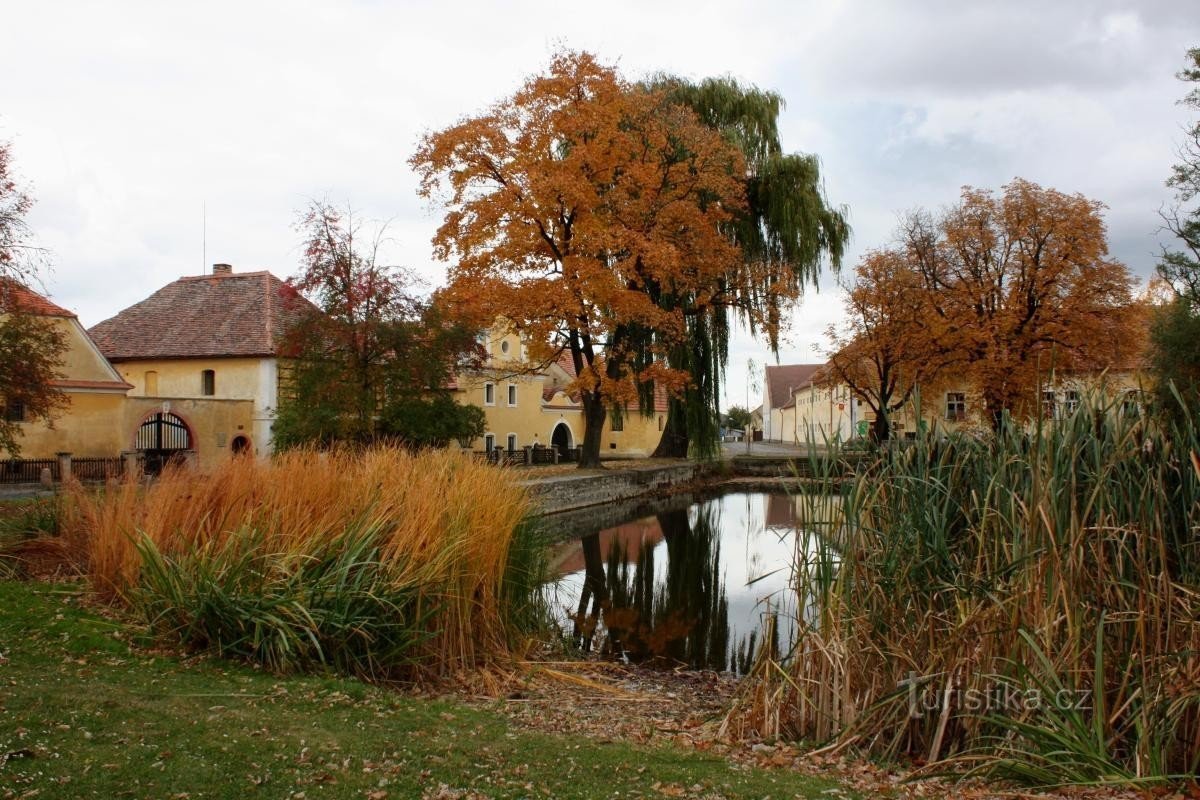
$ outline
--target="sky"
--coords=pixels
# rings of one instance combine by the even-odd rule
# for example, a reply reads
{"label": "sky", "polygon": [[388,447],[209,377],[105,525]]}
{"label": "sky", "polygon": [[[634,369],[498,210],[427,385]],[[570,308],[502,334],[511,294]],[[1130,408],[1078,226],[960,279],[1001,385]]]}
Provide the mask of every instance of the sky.
{"label": "sky", "polygon": [[[389,222],[388,260],[417,272],[431,289],[445,281],[445,264],[434,260],[430,240],[443,212],[419,197],[408,160],[423,132],[441,129],[509,94],[562,48],[591,50],[632,78],[663,71],[696,79],[723,74],[780,93],[787,103],[780,125],[785,150],[818,154],[829,201],[848,208],[853,234],[843,277],[867,249],[889,244],[901,212],[952,204],[964,185],[998,189],[1016,176],[1106,203],[1110,250],[1139,277],[1151,274],[1158,249],[1159,208],[1172,198],[1164,184],[1189,115],[1178,103],[1186,88],[1175,78],[1188,47],[1200,46],[1200,3],[1195,0],[1014,0],[878,2],[607,2],[579,5],[550,2],[302,2],[41,2],[6,3],[4,44],[0,52],[0,138],[11,143],[16,170],[37,202],[27,221],[53,264],[43,288],[90,327],[183,275],[199,274],[215,261],[289,277],[299,266],[296,212],[316,197],[354,208],[362,218]],[[823,361],[827,327],[842,316],[838,279],[830,270],[797,308],[778,363]],[[724,406],[760,403],[747,363],[777,363],[766,347],[743,332],[732,343]]]}

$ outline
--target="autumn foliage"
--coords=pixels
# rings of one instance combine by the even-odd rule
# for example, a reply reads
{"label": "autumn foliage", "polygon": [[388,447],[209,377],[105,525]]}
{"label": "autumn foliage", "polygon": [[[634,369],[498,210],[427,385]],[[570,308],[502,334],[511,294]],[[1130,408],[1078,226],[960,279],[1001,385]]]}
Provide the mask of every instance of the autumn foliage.
{"label": "autumn foliage", "polygon": [[721,229],[745,206],[741,151],[664,93],[629,84],[613,69],[586,53],[561,53],[554,58],[547,72],[529,79],[521,89],[483,113],[426,137],[411,162],[421,177],[423,196],[443,200],[448,211],[434,239],[435,255],[451,263],[447,300],[459,312],[484,324],[502,315],[529,340],[534,358],[569,352],[578,376],[574,386],[583,400],[586,423],[583,466],[595,463],[606,409],[631,405],[651,381],[677,392],[690,380],[686,371],[666,367],[665,354],[686,337],[686,315],[739,294],[729,280],[745,273],[740,250]]}
{"label": "autumn foliage", "polygon": [[936,216],[923,211],[908,215],[896,245],[868,256],[858,270],[858,281],[849,293],[850,322],[831,361],[843,380],[873,383],[862,395],[888,396],[889,388],[901,396],[929,377],[930,370],[963,378],[981,399],[994,426],[1000,425],[1006,413],[1018,416],[1034,414],[1038,404],[1037,385],[1054,371],[1123,367],[1135,363],[1143,346],[1143,319],[1131,296],[1132,279],[1126,267],[1109,257],[1101,204],[1077,194],[1065,194],[1018,178],[998,193],[966,187],[958,203]]}
{"label": "autumn foliage", "polygon": [[832,325],[828,333],[834,345],[828,361],[828,376],[847,385],[875,415],[871,432],[872,440],[883,441],[890,437],[890,416],[911,400],[918,388],[935,380],[947,357],[936,340],[920,276],[901,251],[893,249],[869,252],[855,269],[855,281],[846,287],[845,320],[840,330]]}

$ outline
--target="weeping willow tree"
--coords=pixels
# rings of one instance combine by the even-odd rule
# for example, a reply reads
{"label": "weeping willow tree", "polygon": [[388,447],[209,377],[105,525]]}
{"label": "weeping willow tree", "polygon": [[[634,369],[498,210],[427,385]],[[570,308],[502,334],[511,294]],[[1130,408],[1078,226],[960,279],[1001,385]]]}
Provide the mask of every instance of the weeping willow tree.
{"label": "weeping willow tree", "polygon": [[[779,350],[779,334],[785,315],[809,285],[815,288],[824,262],[839,270],[850,232],[845,207],[833,207],[824,194],[818,157],[812,154],[782,152],[777,121],[785,102],[779,94],[743,85],[730,78],[710,78],[698,83],[666,75],[652,78],[646,85],[651,90],[666,91],[674,101],[693,110],[703,123],[715,129],[740,148],[748,165],[745,180],[746,210],[728,225],[728,235],[740,246],[744,257],[740,271],[729,275],[717,297],[674,296],[665,301],[684,307],[688,327],[686,340],[669,351],[669,367],[688,371],[692,382],[682,394],[671,398],[664,434],[654,455],[680,457],[691,454],[708,459],[717,453],[720,392],[728,357],[731,322],[740,318],[755,336],[763,336],[774,354]],[[650,408],[652,387],[644,387],[642,408]]]}

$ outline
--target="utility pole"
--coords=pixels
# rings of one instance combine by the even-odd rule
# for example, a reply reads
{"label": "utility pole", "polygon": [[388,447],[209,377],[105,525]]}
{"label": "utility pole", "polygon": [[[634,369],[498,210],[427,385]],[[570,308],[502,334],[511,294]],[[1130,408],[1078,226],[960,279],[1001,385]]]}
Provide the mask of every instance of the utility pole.
{"label": "utility pole", "polygon": [[[747,362],[746,407],[748,413],[750,413],[750,398],[752,388],[756,390],[760,388],[756,381],[756,374],[757,366],[752,357]],[[748,455],[751,453],[751,445],[753,437],[753,423],[751,418],[745,427],[746,451]]]}

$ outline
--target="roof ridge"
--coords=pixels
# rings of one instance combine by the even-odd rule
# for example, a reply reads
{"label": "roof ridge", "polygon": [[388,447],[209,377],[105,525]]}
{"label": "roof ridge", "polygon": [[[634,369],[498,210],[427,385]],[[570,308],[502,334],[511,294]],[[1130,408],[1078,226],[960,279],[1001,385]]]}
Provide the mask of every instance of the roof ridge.
{"label": "roof ridge", "polygon": [[199,275],[187,275],[178,277],[174,282],[183,281],[193,281],[217,279],[224,280],[234,278],[241,278],[256,277],[262,275],[273,276],[269,270],[255,270],[257,271],[230,273],[211,273]]}

